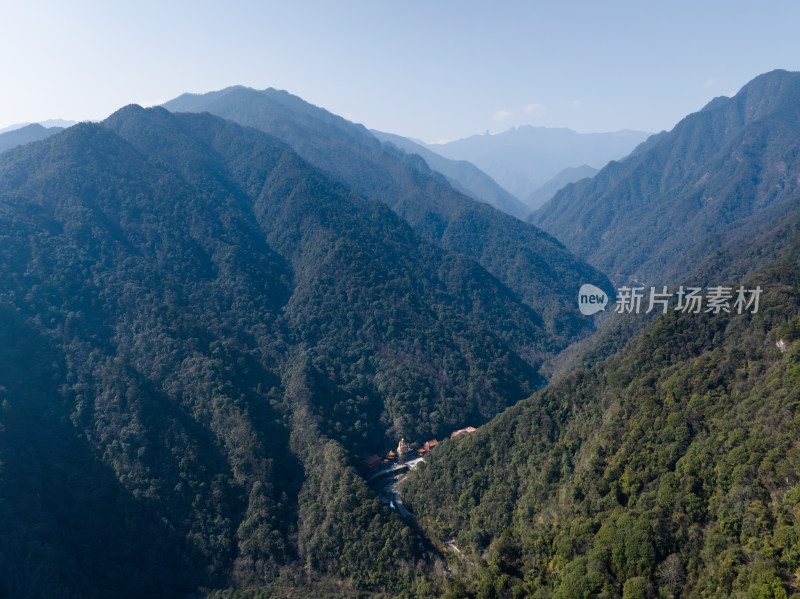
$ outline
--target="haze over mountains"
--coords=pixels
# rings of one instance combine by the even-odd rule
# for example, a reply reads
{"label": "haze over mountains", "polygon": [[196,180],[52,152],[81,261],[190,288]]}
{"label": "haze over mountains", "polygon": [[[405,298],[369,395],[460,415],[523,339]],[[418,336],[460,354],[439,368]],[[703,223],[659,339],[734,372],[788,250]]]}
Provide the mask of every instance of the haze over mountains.
{"label": "haze over mountains", "polygon": [[45,127],[39,124],[31,124],[0,133],[0,152],[3,152],[14,147],[43,139],[63,130],[63,127]]}
{"label": "haze over mountains", "polygon": [[523,200],[566,168],[587,165],[599,169],[612,160],[623,158],[648,137],[647,133],[636,131],[621,131],[610,133],[578,133],[569,129],[523,126],[497,134],[476,135],[443,144],[427,144],[429,149],[451,160],[467,160],[482,170],[519,199]]}
{"label": "haze over mountains", "polygon": [[507,213],[520,218],[526,218],[531,212],[530,207],[505,190],[490,177],[471,163],[463,160],[450,160],[432,151],[423,145],[401,136],[372,130],[372,133],[380,140],[391,144],[411,154],[416,154],[422,157],[430,168],[443,174],[454,188],[476,199],[481,200]]}
{"label": "haze over mountains", "polygon": [[538,188],[528,196],[524,200],[529,210],[533,211],[539,208],[552,198],[559,190],[568,184],[579,181],[586,178],[592,178],[599,170],[587,165],[582,165],[577,167],[568,167],[561,171],[548,181]]}
{"label": "haze over mountains", "polygon": [[564,188],[530,219],[618,282],[635,280],[654,284],[676,284],[695,268],[699,259],[742,242],[764,236],[797,211],[800,168],[797,157],[797,140],[800,135],[798,99],[800,95],[800,74],[776,70],[753,80],[732,98],[721,97],[681,121],[672,131],[655,136],[626,159],[609,165],[592,178]]}
{"label": "haze over mountains", "polygon": [[[594,175],[598,170],[586,164],[580,166],[569,164],[539,185],[527,196],[516,197],[474,164],[466,160],[452,160],[437,152],[440,145],[426,145],[398,135],[372,130],[371,134],[381,141],[411,154],[418,154],[431,169],[443,175],[454,189],[472,198],[486,203],[506,213],[521,219],[526,219],[532,211],[538,208],[548,200],[562,187],[569,183]],[[76,123],[59,119],[39,123],[14,125],[0,131],[0,152],[17,146],[44,138]],[[541,162],[542,146],[534,144],[530,147],[519,150],[533,161]],[[619,151],[616,134],[607,147],[594,153],[601,156],[607,154],[616,156]],[[549,140],[555,144],[545,149],[547,153],[558,152],[563,140]],[[573,156],[583,156],[585,152],[572,152]],[[224,94],[227,90],[223,90],[214,94]],[[565,164],[570,163],[570,158],[565,158]],[[599,159],[604,165],[607,160]]]}
{"label": "haze over mountains", "polygon": [[[236,87],[201,95],[187,94],[156,108],[124,107],[101,123],[84,123],[0,153],[0,597],[198,597],[240,599],[267,597],[630,598],[800,596],[800,265],[800,73],[777,71],[758,77],[732,98],[720,98],[589,178],[569,184],[533,216],[549,233],[489,205],[516,206],[495,183],[468,164],[437,158],[399,138],[380,140],[368,130],[282,91]],[[739,285],[763,290],[757,312],[684,313],[674,309],[637,327],[613,319],[598,338],[593,319],[577,311],[577,288],[588,281],[613,292],[613,283]],[[363,458],[434,438],[440,441],[399,487],[412,519],[381,502]],[[545,387],[542,364],[564,356],[565,348],[579,356],[572,371]],[[560,170],[553,185],[591,170]],[[452,430],[469,425],[479,430],[450,438]]]}
{"label": "haze over mountains", "polygon": [[0,134],[2,134],[32,125],[39,125],[45,128],[67,128],[77,123],[75,121],[60,119],[49,119],[35,123],[31,123],[27,122],[14,124],[0,129]]}

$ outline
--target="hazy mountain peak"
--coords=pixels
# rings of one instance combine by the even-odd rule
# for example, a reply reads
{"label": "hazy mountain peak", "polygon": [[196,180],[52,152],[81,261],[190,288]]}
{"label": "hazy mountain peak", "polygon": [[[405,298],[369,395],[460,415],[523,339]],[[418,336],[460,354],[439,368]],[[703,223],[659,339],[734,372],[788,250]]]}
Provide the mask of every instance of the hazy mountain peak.
{"label": "hazy mountain peak", "polygon": [[460,160],[456,161],[445,158],[429,149],[423,142],[419,142],[397,135],[372,130],[371,133],[386,144],[390,144],[407,153],[419,155],[430,168],[442,174],[455,189],[517,218],[524,218],[530,213],[530,209],[498,184],[485,173],[468,161]]}
{"label": "hazy mountain peak", "polygon": [[63,130],[63,127],[46,127],[38,123],[35,123],[8,130],[4,133],[0,133],[0,152],[8,150],[17,146],[47,138],[48,137]]}
{"label": "hazy mountain peak", "polygon": [[620,281],[631,279],[659,283],[659,277],[686,277],[696,265],[694,255],[705,255],[745,239],[765,236],[798,201],[800,169],[797,159],[800,135],[800,73],[774,71],[755,78],[731,98],[717,97],[701,110],[685,117],[670,131],[652,137],[624,161],[610,164],[594,177],[563,189],[530,219],[561,239],[568,247]]}
{"label": "hazy mountain peak", "polygon": [[2,134],[23,128],[32,125],[39,125],[45,128],[67,128],[77,123],[75,121],[60,119],[50,119],[34,123],[27,122],[14,124],[0,129],[0,134]]}
{"label": "hazy mountain peak", "polygon": [[586,164],[594,168],[601,168],[611,160],[624,157],[649,136],[643,132],[627,130],[605,133],[579,133],[570,129],[525,125],[491,135],[476,135],[443,144],[429,145],[430,149],[449,159],[469,161],[485,172],[519,199],[523,200],[564,169]]}
{"label": "hazy mountain peak", "polygon": [[169,113],[164,109],[160,107],[154,107],[146,108],[136,103],[132,103],[120,108],[106,118],[109,119],[117,119],[140,114],[146,114],[148,111],[152,114],[159,110]]}
{"label": "hazy mountain peak", "polygon": [[705,105],[699,112],[705,111],[712,110],[719,108],[723,106],[730,100],[730,96],[726,96],[718,96],[714,98]]}

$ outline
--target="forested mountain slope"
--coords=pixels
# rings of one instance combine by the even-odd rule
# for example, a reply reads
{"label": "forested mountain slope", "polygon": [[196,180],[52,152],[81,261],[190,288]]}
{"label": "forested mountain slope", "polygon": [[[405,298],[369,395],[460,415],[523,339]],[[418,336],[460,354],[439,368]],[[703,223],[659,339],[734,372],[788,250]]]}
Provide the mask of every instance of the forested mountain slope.
{"label": "forested mountain slope", "polygon": [[513,407],[473,434],[445,441],[404,487],[404,499],[433,540],[452,535],[465,556],[460,566],[462,596],[607,597],[788,597],[800,592],[797,575],[800,565],[800,474],[797,432],[800,428],[800,242],[796,229],[780,258],[745,282],[748,289],[763,288],[758,313],[685,314],[670,310],[619,353],[588,370],[580,370]]}
{"label": "forested mountain slope", "polygon": [[537,364],[554,346],[540,316],[474,261],[432,245],[382,203],[361,197],[332,181],[272,136],[213,117],[129,106],[99,124],[80,124],[45,140],[0,155],[0,315],[0,596],[108,597],[175,596],[206,589],[265,587],[278,594],[334,586],[341,595],[414,583],[418,559],[432,564],[422,539],[379,502],[357,471],[361,456],[393,446],[402,435],[415,439],[444,435],[457,426],[482,422],[540,386]]}
{"label": "forested mountain slope", "polygon": [[270,89],[259,91],[239,86],[203,95],[186,94],[164,104],[171,111],[208,112],[272,134],[288,144],[301,156],[363,196],[382,201],[410,223],[419,234],[443,248],[472,257],[543,317],[547,331],[563,344],[591,332],[591,319],[582,318],[575,308],[575,296],[581,284],[593,281],[610,291],[610,284],[604,275],[573,256],[557,241],[541,230],[455,191],[441,175],[432,171],[422,159],[384,146],[364,128],[307,103],[287,92]]}
{"label": "forested mountain slope", "polygon": [[568,184],[579,181],[586,178],[592,178],[599,170],[584,164],[580,166],[567,168],[558,173],[527,196],[524,200],[530,212],[539,208],[552,198],[559,190]]}
{"label": "forested mountain slope", "polygon": [[787,213],[796,213],[800,200],[800,167],[798,145],[800,138],[800,73],[773,71],[751,81],[733,98],[718,97],[700,111],[684,118],[672,131],[651,137],[627,158],[610,164],[592,178],[565,187],[529,219],[555,236],[576,253],[609,275],[617,283],[635,280],[655,285],[676,284],[692,272],[702,258],[719,250],[728,255],[732,247],[743,240],[758,237],[778,225]]}

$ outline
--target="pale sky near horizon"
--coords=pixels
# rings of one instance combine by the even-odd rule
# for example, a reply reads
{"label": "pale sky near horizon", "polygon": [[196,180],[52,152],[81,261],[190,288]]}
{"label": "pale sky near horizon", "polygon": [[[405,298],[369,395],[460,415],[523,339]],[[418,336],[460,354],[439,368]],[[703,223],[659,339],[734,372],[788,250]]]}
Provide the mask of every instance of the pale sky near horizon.
{"label": "pale sky near horizon", "polygon": [[23,3],[0,0],[0,71],[3,83],[0,99],[0,129],[10,124],[51,119],[98,120],[129,103],[153,105],[187,92],[205,92],[237,84],[258,88],[277,87],[368,127],[434,142],[526,125],[568,127],[583,132],[635,129],[653,132],[667,129],[714,97],[733,93],[758,74],[777,68],[800,70],[800,3],[723,1],[654,3],[637,1],[573,2],[374,0],[294,2],[147,0],[137,2],[29,0]]}

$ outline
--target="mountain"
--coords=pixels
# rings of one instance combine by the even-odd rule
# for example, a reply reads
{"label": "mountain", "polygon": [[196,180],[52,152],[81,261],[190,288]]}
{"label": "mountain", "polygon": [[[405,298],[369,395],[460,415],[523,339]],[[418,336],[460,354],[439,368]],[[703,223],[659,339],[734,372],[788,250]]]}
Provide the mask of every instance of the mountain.
{"label": "mountain", "polygon": [[50,120],[41,121],[37,123],[31,123],[27,122],[14,124],[0,129],[0,134],[2,134],[22,128],[33,124],[37,124],[45,128],[61,128],[61,129],[70,127],[76,124],[76,121],[73,121],[61,119],[48,119]]}
{"label": "mountain", "polygon": [[568,184],[587,178],[593,177],[599,170],[585,164],[577,167],[568,167],[558,173],[552,178],[543,184],[525,198],[524,201],[530,211],[538,209],[553,197],[557,191]]}
{"label": "mountain", "polygon": [[46,128],[51,128],[55,127],[62,128],[68,128],[78,123],[72,120],[58,119],[48,119],[37,123]]}
{"label": "mountain", "polygon": [[82,123],[41,141],[7,151],[0,156],[0,538],[0,595],[11,597],[63,597],[222,596],[256,587],[278,596],[361,595],[388,589],[412,589],[437,560],[426,541],[379,501],[360,474],[361,457],[396,446],[398,439],[442,438],[457,427],[480,424],[541,386],[538,364],[554,347],[540,316],[473,260],[430,243],[383,203],[356,194],[308,163],[278,139],[208,114],[181,114],[129,105],[99,124]]}
{"label": "mountain", "polygon": [[[128,105],[101,123],[84,123],[0,155],[0,597],[193,597],[226,598],[293,597],[788,597],[800,594],[800,448],[800,208],[796,203],[796,74],[776,71],[755,80],[733,99],[719,98],[672,130],[649,138],[626,159],[559,191],[546,209],[603,178],[605,190],[688,189],[683,180],[714,194],[695,206],[717,235],[674,217],[670,202],[690,208],[683,195],[659,197],[672,229],[649,228],[642,202],[572,205],[574,221],[628,216],[640,242],[618,260],[656,260],[666,249],[660,231],[687,245],[661,268],[709,286],[724,283],[763,291],[757,311],[688,314],[672,310],[643,327],[618,321],[544,389],[541,365],[593,327],[575,314],[576,285],[591,280],[610,290],[610,282],[540,230],[460,193],[420,157],[382,143],[364,129],[281,92],[235,89],[178,99],[187,114]],[[441,442],[399,486],[411,519],[383,504],[361,465],[367,455],[435,436]]]}
{"label": "mountain", "polygon": [[501,187],[490,177],[469,162],[462,160],[456,161],[450,160],[407,138],[397,135],[371,130],[372,134],[384,143],[390,143],[396,147],[410,154],[416,154],[423,158],[430,168],[444,175],[452,186],[459,191],[473,198],[484,202],[517,218],[524,218],[530,213],[530,209],[523,203]]}
{"label": "mountain", "polygon": [[61,127],[52,127],[46,128],[38,124],[32,124],[0,134],[0,153],[20,145],[43,139],[63,130]]}
{"label": "mountain", "polygon": [[800,594],[798,540],[800,536],[800,457],[797,439],[800,408],[800,236],[796,227],[779,258],[745,282],[746,289],[763,289],[758,311],[688,314],[670,310],[614,356],[587,370],[581,369],[513,407],[476,432],[443,441],[402,487],[403,500],[430,538],[460,571],[459,597],[788,597]]}
{"label": "mountain", "polygon": [[582,134],[569,129],[523,126],[497,134],[476,135],[444,144],[429,144],[429,149],[449,159],[470,161],[522,201],[564,169],[585,164],[595,168],[601,168],[611,160],[622,159],[649,136],[643,132],[626,130],[610,133],[598,133]]}
{"label": "mountain", "polygon": [[800,73],[774,71],[755,78],[732,98],[718,97],[700,111],[686,117],[671,131],[651,138],[626,159],[609,164],[594,177],[566,187],[531,217],[531,221],[559,238],[568,247],[619,282],[635,280],[660,285],[681,280],[691,272],[699,257],[719,252],[730,257],[729,249],[743,240],[759,239],[781,224],[787,214],[795,214],[800,201],[800,163],[797,159],[800,134]]}
{"label": "mountain", "polygon": [[364,128],[312,105],[284,91],[268,89],[261,92],[241,86],[201,95],[186,94],[165,104],[166,109],[181,112],[208,112],[269,133],[291,146],[299,155],[361,195],[382,201],[408,222],[420,235],[441,247],[473,258],[543,318],[546,330],[562,346],[591,332],[592,320],[580,316],[575,307],[575,296],[581,284],[592,281],[611,292],[606,276],[575,258],[557,241],[538,229],[454,190],[441,175],[431,170],[422,158],[385,146]]}

